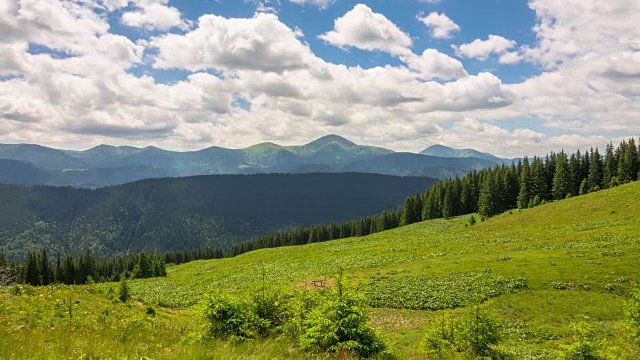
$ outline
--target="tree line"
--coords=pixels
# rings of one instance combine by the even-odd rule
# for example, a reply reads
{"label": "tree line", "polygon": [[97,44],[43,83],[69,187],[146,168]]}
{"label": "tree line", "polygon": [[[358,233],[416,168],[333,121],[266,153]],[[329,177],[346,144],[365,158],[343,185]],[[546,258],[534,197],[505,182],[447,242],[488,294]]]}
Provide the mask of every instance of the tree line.
{"label": "tree line", "polygon": [[148,255],[143,251],[137,254],[131,254],[103,259],[95,259],[88,249],[82,256],[75,257],[69,256],[61,257],[59,253],[54,258],[50,257],[45,249],[40,252],[29,252],[23,263],[14,262],[8,264],[4,256],[0,253],[0,269],[5,268],[9,269],[8,273],[15,282],[34,286],[56,284],[84,284],[92,282],[106,282],[115,281],[122,277],[129,278],[146,278],[166,276],[166,263],[179,264],[196,260],[222,258],[224,254],[222,248],[203,248],[205,249],[186,250],[161,254],[156,253]]}
{"label": "tree line", "polygon": [[304,244],[372,234],[429,219],[448,218],[467,214],[478,213],[484,217],[489,217],[514,208],[531,208],[547,202],[585,194],[637,180],[640,176],[640,148],[632,138],[624,141],[615,149],[612,143],[608,144],[603,155],[598,148],[588,150],[583,154],[579,151],[570,155],[564,152],[551,153],[544,158],[539,157],[525,158],[509,165],[500,165],[478,171],[471,171],[466,176],[437,182],[423,193],[407,197],[403,207],[365,218],[340,224],[318,225],[310,227],[302,227],[261,236],[254,240],[234,245],[228,253],[231,257],[257,249]]}

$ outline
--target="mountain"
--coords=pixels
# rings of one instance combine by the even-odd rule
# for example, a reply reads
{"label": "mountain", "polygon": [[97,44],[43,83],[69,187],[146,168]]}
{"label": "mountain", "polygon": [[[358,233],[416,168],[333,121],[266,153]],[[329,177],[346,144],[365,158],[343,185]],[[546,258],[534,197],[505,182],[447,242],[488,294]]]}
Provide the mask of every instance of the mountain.
{"label": "mountain", "polygon": [[123,146],[100,145],[84,151],[60,150],[30,144],[0,145],[0,160],[15,160],[31,164],[34,168],[29,170],[38,176],[0,176],[0,182],[21,184],[64,185],[79,187],[94,188],[120,184],[147,178],[172,177],[225,174],[300,173],[323,172],[361,172],[394,175],[446,178],[465,174],[469,171],[495,165],[496,160],[487,154],[467,152],[464,156],[451,157],[450,153],[436,156],[408,153],[397,153],[391,150],[378,147],[359,145],[337,135],[328,135],[306,144],[298,146],[284,146],[267,142],[240,149],[212,147],[196,151],[179,152],[166,150],[151,146],[142,148]]}
{"label": "mountain", "polygon": [[424,150],[419,153],[423,155],[442,157],[451,158],[473,158],[482,159],[486,160],[491,161],[497,164],[509,163],[513,160],[509,159],[505,159],[497,157],[489,153],[481,152],[471,149],[455,149],[441,145],[437,144],[431,146]]}
{"label": "mountain", "polygon": [[62,151],[38,145],[28,144],[16,144],[14,145],[0,144],[0,159],[18,160],[31,163],[36,166],[43,168],[68,169],[86,168],[86,164],[82,161]]}
{"label": "mountain", "polygon": [[67,187],[0,185],[0,252],[13,257],[23,257],[27,251],[44,246],[51,253],[79,253],[90,247],[95,254],[102,256],[134,251],[168,251],[211,246],[229,247],[236,243],[262,234],[293,227],[352,220],[375,214],[388,209],[394,209],[403,203],[407,194],[421,193],[435,182],[430,178],[389,176],[372,174],[340,173],[336,174],[299,174],[221,175],[163,179],[150,179],[99,189],[79,189]]}

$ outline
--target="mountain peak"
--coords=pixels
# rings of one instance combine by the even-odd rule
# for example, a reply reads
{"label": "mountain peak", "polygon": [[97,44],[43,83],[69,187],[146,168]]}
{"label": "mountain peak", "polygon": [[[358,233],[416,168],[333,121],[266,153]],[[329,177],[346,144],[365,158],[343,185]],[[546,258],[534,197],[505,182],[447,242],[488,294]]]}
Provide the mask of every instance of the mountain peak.
{"label": "mountain peak", "polygon": [[314,146],[319,147],[324,146],[331,143],[337,143],[341,145],[351,147],[357,145],[343,137],[333,134],[328,135],[324,136],[313,141],[304,146]]}

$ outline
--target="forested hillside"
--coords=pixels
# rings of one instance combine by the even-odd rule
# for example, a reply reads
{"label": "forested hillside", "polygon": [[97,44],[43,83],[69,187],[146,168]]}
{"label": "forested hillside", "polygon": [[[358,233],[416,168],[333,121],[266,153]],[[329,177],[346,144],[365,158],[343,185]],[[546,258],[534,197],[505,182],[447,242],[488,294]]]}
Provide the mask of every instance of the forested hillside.
{"label": "forested hillside", "polygon": [[93,190],[64,187],[0,185],[0,251],[10,259],[24,258],[29,251],[41,251],[43,247],[51,254],[59,253],[77,255],[88,249],[97,257],[144,250],[160,252],[221,246],[227,248],[240,241],[247,240],[258,235],[293,227],[352,220],[399,207],[407,194],[421,192],[433,184],[434,180],[429,178],[405,177],[350,173],[344,174],[256,175],[205,176],[171,179],[150,179],[123,185]]}
{"label": "forested hillside", "polygon": [[469,173],[465,176],[438,182],[422,194],[411,195],[407,197],[402,208],[342,224],[320,225],[264,235],[254,240],[235,245],[229,253],[236,255],[257,249],[326,241],[336,239],[367,235],[426,220],[441,218],[448,218],[477,212],[484,218],[515,208],[523,209],[535,207],[547,202],[560,200],[617,186],[640,179],[640,149],[636,145],[636,141],[632,138],[621,142],[616,149],[611,143],[606,147],[605,154],[601,156],[597,148],[587,152],[583,155],[579,151],[569,156],[563,151],[556,153],[552,152],[544,159],[537,157],[530,159],[526,157],[516,164],[498,166]]}

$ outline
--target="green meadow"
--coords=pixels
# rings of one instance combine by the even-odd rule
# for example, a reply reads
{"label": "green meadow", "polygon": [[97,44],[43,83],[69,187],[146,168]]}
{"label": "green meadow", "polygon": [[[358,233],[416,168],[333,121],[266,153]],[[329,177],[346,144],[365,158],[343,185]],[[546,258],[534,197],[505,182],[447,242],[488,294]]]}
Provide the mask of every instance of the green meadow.
{"label": "green meadow", "polygon": [[133,300],[125,304],[112,299],[118,283],[44,287],[12,286],[0,289],[0,359],[139,359],[144,356],[153,359],[264,359],[333,358],[329,355],[307,355],[285,338],[275,337],[236,343],[198,339],[203,325],[193,308],[208,294],[232,293],[243,296],[260,285],[286,292],[313,287],[311,280],[326,280],[331,287],[333,276],[342,269],[348,284],[366,294],[369,315],[374,325],[388,336],[395,356],[401,359],[429,359],[420,346],[426,331],[444,317],[460,318],[476,304],[482,303],[501,318],[504,340],[497,346],[502,353],[520,359],[556,359],[559,350],[573,341],[571,325],[584,319],[596,328],[595,338],[622,358],[635,358],[624,333],[626,304],[640,276],[640,182],[523,210],[512,210],[470,226],[468,216],[426,221],[365,237],[254,251],[232,258],[192,262],[167,268],[168,277],[129,281]]}

